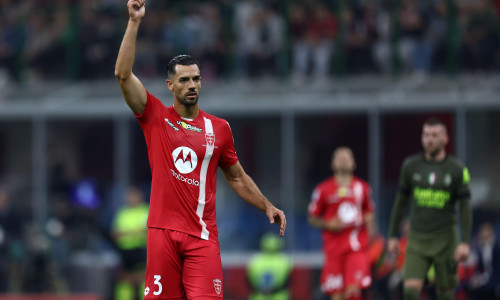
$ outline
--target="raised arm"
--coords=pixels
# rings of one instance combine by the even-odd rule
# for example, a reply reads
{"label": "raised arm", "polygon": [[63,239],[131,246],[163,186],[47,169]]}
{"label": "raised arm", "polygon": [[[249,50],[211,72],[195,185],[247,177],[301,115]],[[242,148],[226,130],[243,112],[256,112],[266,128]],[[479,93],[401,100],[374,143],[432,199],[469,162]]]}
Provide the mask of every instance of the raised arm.
{"label": "raised arm", "polygon": [[145,0],[129,0],[127,4],[129,15],[129,19],[126,31],[121,44],[115,67],[115,75],[118,80],[121,89],[125,100],[127,104],[135,114],[141,114],[145,109],[147,98],[147,93],[145,88],[138,78],[132,73],[132,70],[135,58],[137,33],[140,23],[145,14]]}
{"label": "raised arm", "polygon": [[273,206],[261,192],[255,183],[245,172],[239,162],[238,162],[232,166],[222,170],[223,173],[229,184],[242,199],[264,212],[265,212],[271,223],[277,223],[280,227],[280,235],[283,237],[286,229],[286,221],[285,214],[280,210]]}

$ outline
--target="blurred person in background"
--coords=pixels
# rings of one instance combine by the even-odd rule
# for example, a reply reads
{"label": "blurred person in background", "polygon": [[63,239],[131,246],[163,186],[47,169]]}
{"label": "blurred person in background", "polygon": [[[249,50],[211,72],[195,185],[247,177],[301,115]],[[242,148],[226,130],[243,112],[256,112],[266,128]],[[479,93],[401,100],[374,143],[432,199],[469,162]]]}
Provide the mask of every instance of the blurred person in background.
{"label": "blurred person in background", "polygon": [[59,266],[52,256],[54,244],[51,241],[44,228],[40,228],[37,224],[31,224],[27,227],[25,240],[26,252],[24,262],[20,291],[27,293],[51,293],[58,294],[67,293],[67,289],[65,279],[61,273]]}
{"label": "blurred person in background", "polygon": [[[119,32],[118,22],[114,19],[113,11],[108,7],[101,7],[93,5],[93,1],[81,1],[80,16],[78,32],[79,37],[78,41],[79,45],[81,73],[82,79],[87,79],[106,78],[110,69],[112,69],[113,64],[116,53],[115,49],[119,41]],[[99,10],[96,8],[103,8]]]}
{"label": "blurred person in background", "polygon": [[405,69],[412,72],[416,77],[413,78],[423,78],[429,73],[431,68],[433,48],[431,43],[426,38],[426,33],[428,32],[429,22],[429,15],[421,2],[414,0],[403,0],[399,15],[399,19],[401,34],[398,47],[399,54]]}
{"label": "blurred person in background", "polygon": [[219,166],[230,185],[240,197],[265,213],[270,222],[280,225],[280,235],[284,236],[286,225],[285,214],[271,204],[243,169],[236,154],[231,130],[227,122],[198,109],[198,100],[202,80],[198,60],[188,55],[177,55],[166,65],[168,73],[167,86],[172,93],[174,101],[173,106],[165,107],[159,99],[149,93],[132,71],[135,55],[137,34],[146,10],[146,0],[129,0],[128,5],[129,20],[116,63],[115,74],[126,102],[135,115],[145,135],[152,175],[150,207],[148,216],[147,257],[145,299],[168,298],[209,299],[219,299],[223,297],[222,269],[215,208],[216,173]]}
{"label": "blurred person in background", "polygon": [[497,32],[500,25],[500,18],[495,12],[492,2],[488,0],[478,0],[469,3],[467,6],[461,5],[463,12],[467,14],[463,23],[464,27],[463,43],[460,52],[460,61],[466,70],[475,71],[492,71],[498,64],[496,58],[498,55],[498,49],[500,41],[500,34]]}
{"label": "blurred person in background", "polygon": [[387,240],[379,233],[377,227],[373,232],[370,239],[370,243],[367,251],[372,272],[373,282],[372,288],[374,299],[388,299],[395,300],[402,299],[403,291],[403,270],[404,262],[408,240],[409,224],[409,220],[405,219],[401,225],[400,236],[397,255],[394,254],[387,251]]}
{"label": "blurred person in background", "polygon": [[67,73],[68,67],[67,63],[72,54],[69,52],[75,49],[70,47],[76,38],[76,32],[70,22],[70,12],[71,4],[67,1],[61,1],[45,3],[34,1],[25,1],[21,6],[24,12],[19,15],[22,21],[23,30],[20,30],[16,33],[23,38],[23,42],[22,63],[24,68],[23,79],[36,82],[40,80],[55,79],[63,79]]}
{"label": "blurred person in background", "polygon": [[346,299],[351,300],[360,300],[362,296],[362,289],[368,288],[372,282],[368,257],[366,252],[369,239],[369,231],[373,227],[374,211],[374,206],[371,196],[371,189],[368,183],[353,175],[356,166],[354,156],[351,149],[347,147],[339,147],[333,152],[331,165],[334,175],[317,185],[313,193],[311,202],[309,206],[309,221],[312,226],[322,229],[323,249],[326,259],[321,276],[321,288],[324,294],[330,295],[332,300]]}
{"label": "blurred person in background", "polygon": [[435,2],[430,10],[429,19],[429,24],[425,34],[422,51],[426,51],[426,46],[430,52],[430,65],[421,65],[425,73],[426,72],[431,72],[437,67],[443,69],[446,67],[447,56],[450,54],[447,53],[450,40],[448,36],[455,33],[452,32],[453,28],[449,26],[449,18],[448,5],[444,0],[440,0]]}
{"label": "blurred person in background", "polygon": [[288,300],[292,298],[288,289],[290,276],[293,266],[291,258],[286,254],[282,252],[283,246],[283,240],[276,235],[271,233],[267,233],[262,236],[260,243],[261,252],[251,258],[247,266],[247,274],[253,293],[249,296],[248,300]]}
{"label": "blurred person in background", "polygon": [[4,81],[13,80],[20,80],[19,64],[20,54],[20,50],[22,43],[22,39],[20,35],[20,29],[16,22],[16,14],[11,11],[1,11],[0,16],[0,76],[5,76]]}
{"label": "blurred person in background", "polygon": [[[290,11],[290,26],[292,37],[292,50],[293,68],[292,80],[300,84],[310,73],[315,78],[323,82],[330,76],[331,61],[334,51],[335,41],[338,31],[338,24],[337,20],[328,7],[322,3],[318,2],[314,4],[311,14],[305,7],[299,5],[293,6]],[[312,69],[308,68],[312,63]]]}
{"label": "blurred person in background", "polygon": [[23,234],[24,226],[22,218],[11,206],[9,193],[5,187],[0,186],[0,293],[11,292],[20,292],[21,287],[22,265],[24,255]]}
{"label": "blurred person in background", "polygon": [[500,299],[500,242],[496,238],[494,228],[491,223],[483,223],[479,229],[478,238],[478,244],[474,251],[477,256],[477,265],[476,272],[471,279],[471,293],[474,299],[488,300],[493,299]]}
{"label": "blurred person in background", "polygon": [[272,2],[261,5],[255,0],[238,2],[235,7],[235,29],[237,40],[237,55],[241,71],[253,78],[264,75],[277,75],[279,54],[282,49],[283,43],[283,37],[285,33],[285,22],[278,12],[277,4]]}
{"label": "blurred person in background", "polygon": [[[423,125],[421,139],[424,153],[411,156],[404,160],[400,173],[399,188],[393,208],[388,236],[388,251],[396,254],[398,250],[398,240],[395,235],[410,201],[410,229],[404,269],[404,299],[409,300],[418,299],[430,266],[435,265],[435,281],[438,300],[454,299],[454,288],[458,285],[457,270],[458,262],[465,261],[471,252],[469,244],[472,220],[472,214],[470,205],[469,172],[463,163],[456,158],[446,153],[445,147],[448,142],[447,129],[443,122],[435,118],[426,121]],[[458,203],[460,209],[461,239],[458,239],[456,216],[456,207]]]}
{"label": "blurred person in background", "polygon": [[135,300],[137,295],[143,298],[144,285],[143,287],[146,264],[146,258],[147,220],[149,208],[145,201],[142,191],[135,187],[130,187],[127,192],[125,204],[117,213],[113,221],[112,234],[120,253],[122,270],[115,288],[115,299],[126,300]]}
{"label": "blurred person in background", "polygon": [[256,46],[258,46],[259,32],[258,16],[261,6],[256,0],[243,0],[235,4],[234,9],[234,33],[236,37],[236,55],[238,68],[238,72],[243,76],[248,76],[250,68],[250,57],[251,53]]}
{"label": "blurred person in background", "polygon": [[408,243],[408,236],[410,228],[410,223],[409,219],[405,218],[402,222],[400,229],[400,235],[398,243],[398,252],[395,254],[387,250],[388,262],[393,266],[393,270],[390,275],[388,282],[388,288],[392,299],[403,299],[403,293],[404,289],[403,282],[404,262],[405,262]]}
{"label": "blurred person in background", "polygon": [[372,14],[375,13],[375,22],[377,37],[373,42],[372,51],[372,56],[376,65],[378,70],[386,74],[390,73],[392,69],[392,51],[391,47],[392,29],[392,22],[390,13],[388,7],[392,7],[385,1],[376,6],[374,11],[370,11],[366,13]]}
{"label": "blurred person in background", "polygon": [[392,266],[388,266],[386,263],[386,241],[384,237],[380,232],[377,224],[373,221],[373,229],[370,235],[368,246],[366,251],[373,281],[373,283],[368,291],[369,299],[373,300],[380,299],[388,299],[387,284],[387,280],[385,280],[388,275],[392,270]]}
{"label": "blurred person in background", "polygon": [[342,18],[346,51],[346,59],[347,69],[349,73],[358,74],[375,69],[374,68],[374,62],[371,53],[373,43],[377,37],[377,11],[375,2],[371,0],[363,2],[362,6],[347,7],[342,11],[343,18]]}

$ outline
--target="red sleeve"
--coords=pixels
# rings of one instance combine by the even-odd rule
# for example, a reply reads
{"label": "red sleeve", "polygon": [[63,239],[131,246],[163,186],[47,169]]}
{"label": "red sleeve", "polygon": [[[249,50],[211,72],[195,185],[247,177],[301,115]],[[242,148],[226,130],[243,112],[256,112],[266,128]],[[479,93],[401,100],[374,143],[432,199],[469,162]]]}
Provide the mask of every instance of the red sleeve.
{"label": "red sleeve", "polygon": [[364,197],[362,206],[363,214],[369,213],[373,213],[375,209],[375,207],[374,203],[372,199],[372,193],[370,185],[366,183],[364,183]]}
{"label": "red sleeve", "polygon": [[159,111],[164,107],[160,100],[159,100],[154,96],[147,91],[147,100],[146,105],[144,111],[140,114],[134,114],[136,117],[142,128],[143,127],[148,123],[149,123],[154,120],[155,116],[157,116]]}
{"label": "red sleeve", "polygon": [[308,208],[309,215],[318,217],[322,215],[324,206],[324,203],[320,187],[316,187],[313,192],[312,194],[311,201]]}
{"label": "red sleeve", "polygon": [[234,147],[234,141],[233,137],[232,132],[228,123],[226,122],[225,121],[224,128],[224,136],[225,142],[224,142],[220,160],[219,161],[219,166],[223,169],[227,168],[232,166],[238,162],[238,158]]}

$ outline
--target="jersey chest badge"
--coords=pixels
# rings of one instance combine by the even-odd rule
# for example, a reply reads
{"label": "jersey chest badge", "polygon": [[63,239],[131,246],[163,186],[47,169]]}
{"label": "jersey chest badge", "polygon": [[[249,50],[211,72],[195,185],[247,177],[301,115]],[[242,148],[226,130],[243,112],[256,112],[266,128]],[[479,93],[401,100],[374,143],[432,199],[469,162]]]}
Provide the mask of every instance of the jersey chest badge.
{"label": "jersey chest badge", "polygon": [[435,172],[431,172],[428,177],[428,181],[430,185],[434,185],[434,184],[436,181],[436,177],[437,177]]}
{"label": "jersey chest badge", "polygon": [[207,145],[213,147],[215,144],[215,134],[211,133],[206,133],[205,136],[206,141]]}
{"label": "jersey chest badge", "polygon": [[452,181],[452,178],[450,173],[446,173],[446,175],[444,177],[444,185],[446,186],[450,186]]}
{"label": "jersey chest badge", "polygon": [[419,182],[421,181],[421,175],[418,173],[414,173],[413,176],[412,175],[414,181]]}

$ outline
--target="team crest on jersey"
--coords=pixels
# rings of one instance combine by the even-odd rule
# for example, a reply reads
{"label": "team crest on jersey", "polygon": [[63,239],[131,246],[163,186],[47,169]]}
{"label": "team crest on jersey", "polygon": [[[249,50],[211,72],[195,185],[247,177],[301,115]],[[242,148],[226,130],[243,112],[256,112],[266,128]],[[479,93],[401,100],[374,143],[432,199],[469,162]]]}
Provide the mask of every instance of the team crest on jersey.
{"label": "team crest on jersey", "polygon": [[211,146],[214,146],[215,142],[215,135],[212,133],[206,133],[205,136],[207,144],[207,145]]}
{"label": "team crest on jersey", "polygon": [[452,178],[450,173],[447,173],[444,178],[444,182],[445,186],[450,186],[451,182],[452,182]]}
{"label": "team crest on jersey", "polygon": [[434,184],[436,181],[436,173],[432,172],[429,175],[428,180],[430,185],[434,185]]}
{"label": "team crest on jersey", "polygon": [[215,292],[216,292],[219,296],[222,290],[222,281],[218,279],[215,279],[213,280]]}
{"label": "team crest on jersey", "polygon": [[418,173],[414,173],[413,176],[413,180],[419,182],[421,181],[421,175]]}

